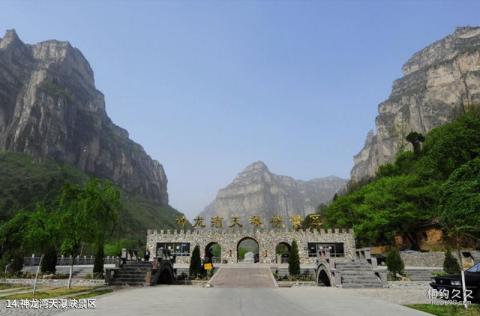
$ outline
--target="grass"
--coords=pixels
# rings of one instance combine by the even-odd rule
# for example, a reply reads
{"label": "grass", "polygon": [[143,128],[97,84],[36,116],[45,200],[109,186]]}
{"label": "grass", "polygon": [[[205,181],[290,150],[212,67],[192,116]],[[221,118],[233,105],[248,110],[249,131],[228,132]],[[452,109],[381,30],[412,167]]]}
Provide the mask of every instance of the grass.
{"label": "grass", "polygon": [[36,292],[34,297],[31,292],[14,294],[2,297],[2,299],[11,299],[9,300],[18,299],[34,299],[32,298],[38,299],[53,298],[57,297],[70,296],[70,294],[80,293],[82,292],[91,291],[95,289],[91,287],[77,287],[69,289],[64,287],[60,288],[44,288]]}
{"label": "grass", "polygon": [[113,292],[113,290],[111,289],[99,289],[101,290],[97,290],[85,293],[70,297],[70,298],[75,299],[82,299],[89,298],[105,294]]}
{"label": "grass", "polygon": [[18,284],[8,284],[2,283],[4,284],[0,284],[0,290],[3,290],[17,288],[26,288],[25,286]]}
{"label": "grass", "polygon": [[444,305],[422,304],[415,304],[413,305],[406,305],[409,307],[421,311],[435,315],[440,316],[476,316],[480,315],[480,305],[470,305],[466,310],[463,305]]}

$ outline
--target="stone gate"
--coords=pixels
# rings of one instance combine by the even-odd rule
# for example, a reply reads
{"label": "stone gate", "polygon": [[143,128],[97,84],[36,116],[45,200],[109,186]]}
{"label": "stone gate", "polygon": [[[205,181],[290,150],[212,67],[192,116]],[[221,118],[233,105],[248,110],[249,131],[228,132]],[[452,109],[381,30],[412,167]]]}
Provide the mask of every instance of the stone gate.
{"label": "stone gate", "polygon": [[290,247],[294,239],[298,243],[300,262],[303,264],[314,263],[319,249],[329,248],[332,256],[347,259],[353,259],[355,251],[355,243],[353,230],[349,229],[309,230],[277,229],[264,230],[260,229],[230,228],[226,229],[201,229],[182,231],[147,230],[147,246],[152,255],[157,253],[160,247],[168,249],[175,255],[177,263],[189,263],[194,246],[199,245],[202,258],[205,257],[206,248],[213,243],[220,245],[221,255],[220,263],[237,263],[238,243],[247,238],[257,241],[259,252],[258,262],[269,264],[279,263],[275,248],[280,244],[286,244]]}

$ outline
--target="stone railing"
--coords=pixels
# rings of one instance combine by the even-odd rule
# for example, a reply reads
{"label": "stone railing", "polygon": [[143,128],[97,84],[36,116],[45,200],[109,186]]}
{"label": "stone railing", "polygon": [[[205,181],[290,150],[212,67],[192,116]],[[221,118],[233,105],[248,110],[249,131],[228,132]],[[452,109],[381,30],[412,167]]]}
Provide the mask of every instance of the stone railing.
{"label": "stone railing", "polygon": [[360,248],[355,250],[355,260],[364,261],[368,262],[374,269],[377,267],[377,259],[371,255],[371,249],[369,248]]}
{"label": "stone railing", "polygon": [[[95,256],[77,256],[74,261],[74,265],[93,265],[95,260]],[[24,257],[24,266],[37,266],[40,261],[40,257],[33,255],[30,257]],[[62,256],[57,258],[57,265],[70,265],[72,256],[66,257]],[[114,264],[116,261],[116,257],[112,256],[106,256],[104,259],[104,264]]]}

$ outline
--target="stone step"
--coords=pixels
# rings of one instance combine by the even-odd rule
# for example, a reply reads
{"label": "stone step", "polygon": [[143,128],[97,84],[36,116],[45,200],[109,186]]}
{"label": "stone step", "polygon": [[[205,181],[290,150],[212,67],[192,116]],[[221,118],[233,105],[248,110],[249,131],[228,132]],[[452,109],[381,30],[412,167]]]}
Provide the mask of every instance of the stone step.
{"label": "stone step", "polygon": [[367,264],[340,264],[339,263],[335,264],[336,266],[343,267],[371,267],[371,265]]}
{"label": "stone step", "polygon": [[379,284],[342,284],[342,287],[345,288],[383,288],[383,286],[380,282]]}
{"label": "stone step", "polygon": [[364,280],[361,282],[355,281],[349,280],[351,281],[342,281],[342,285],[359,285],[357,286],[366,285],[381,285],[383,284],[379,281],[369,280],[371,281]]}
{"label": "stone step", "polygon": [[148,274],[144,273],[135,273],[119,272],[121,273],[117,273],[116,272],[115,277],[130,276],[144,276]]}
{"label": "stone step", "polygon": [[366,280],[377,279],[376,277],[372,275],[364,276],[345,276],[343,275],[341,276],[343,280]]}
{"label": "stone step", "polygon": [[350,265],[352,264],[345,265],[341,265],[337,264],[336,266],[337,270],[338,268],[345,269],[352,269],[363,268],[367,268],[372,269],[372,266],[370,265]]}
{"label": "stone step", "polygon": [[116,273],[115,276],[126,276],[124,275],[129,276],[133,275],[136,276],[134,275],[140,276],[138,275],[143,275],[143,276],[147,274],[147,272],[141,272],[143,273],[136,272],[120,271]]}
{"label": "stone step", "polygon": [[355,272],[343,273],[345,272],[340,273],[341,276],[354,277],[358,276],[361,277],[376,277],[376,274],[372,271],[367,271],[363,272]]}
{"label": "stone step", "polygon": [[127,262],[122,266],[152,266],[152,263],[146,262]]}
{"label": "stone step", "polygon": [[111,285],[122,286],[128,285],[131,286],[145,286],[145,283],[143,282],[127,282],[115,281],[111,283]]}
{"label": "stone step", "polygon": [[153,270],[151,269],[125,269],[121,268],[123,269],[119,269],[116,271],[121,271],[136,272],[144,273]]}
{"label": "stone step", "polygon": [[115,279],[114,282],[128,282],[126,283],[131,282],[145,282],[145,279],[143,278],[118,278],[120,279]]}
{"label": "stone step", "polygon": [[362,268],[358,269],[336,269],[337,271],[350,273],[351,272],[359,272],[361,273],[372,272],[375,270],[369,269]]}

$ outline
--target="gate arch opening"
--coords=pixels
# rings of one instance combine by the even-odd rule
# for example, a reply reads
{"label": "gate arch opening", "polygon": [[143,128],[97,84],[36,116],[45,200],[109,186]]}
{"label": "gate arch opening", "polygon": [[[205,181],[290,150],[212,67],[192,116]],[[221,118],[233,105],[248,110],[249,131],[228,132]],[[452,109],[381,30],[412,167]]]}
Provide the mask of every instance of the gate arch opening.
{"label": "gate arch opening", "polygon": [[175,273],[172,266],[171,262],[167,261],[162,261],[159,266],[157,272],[156,272],[154,277],[157,278],[156,284],[172,284],[175,279]]}
{"label": "gate arch opening", "polygon": [[206,262],[217,263],[221,263],[221,249],[220,245],[216,242],[210,242],[205,248],[205,256]]}
{"label": "gate arch opening", "polygon": [[320,265],[319,267],[317,279],[317,285],[322,286],[330,287],[331,285],[330,279],[328,273],[326,269],[323,265]]}
{"label": "gate arch opening", "polygon": [[275,249],[276,258],[276,262],[279,263],[288,263],[289,256],[291,248],[291,246],[286,242],[281,242],[279,243],[278,243]]}
{"label": "gate arch opening", "polygon": [[237,244],[237,262],[251,263],[255,263],[259,262],[259,244],[254,238],[248,237],[243,237]]}

